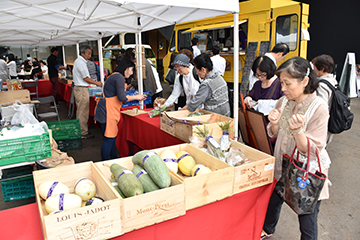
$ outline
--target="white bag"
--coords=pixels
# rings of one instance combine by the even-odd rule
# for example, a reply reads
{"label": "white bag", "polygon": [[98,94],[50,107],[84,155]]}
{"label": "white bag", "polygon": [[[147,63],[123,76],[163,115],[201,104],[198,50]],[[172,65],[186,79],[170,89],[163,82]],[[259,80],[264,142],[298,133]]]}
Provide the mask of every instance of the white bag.
{"label": "white bag", "polygon": [[17,101],[17,102],[13,104],[13,106],[16,112],[13,116],[11,120],[11,124],[13,125],[17,125],[19,124],[23,126],[28,123],[32,124],[36,124],[39,123],[39,122],[25,104],[23,104],[19,101]]}

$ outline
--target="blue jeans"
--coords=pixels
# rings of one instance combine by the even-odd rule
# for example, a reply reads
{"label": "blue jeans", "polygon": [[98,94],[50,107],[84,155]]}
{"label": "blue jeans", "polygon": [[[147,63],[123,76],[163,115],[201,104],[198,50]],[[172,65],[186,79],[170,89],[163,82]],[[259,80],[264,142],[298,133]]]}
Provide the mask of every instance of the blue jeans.
{"label": "blue jeans", "polygon": [[[318,201],[314,213],[310,214],[298,215],[298,219],[300,227],[301,236],[301,240],[318,240],[318,228],[317,219],[319,211],[319,208],[321,201]],[[282,206],[284,200],[274,191],[273,191],[269,204],[264,224],[263,229],[267,234],[273,234],[279,219]]]}
{"label": "blue jeans", "polygon": [[106,160],[114,159],[118,158],[117,153],[116,140],[115,142],[116,138],[111,138],[105,137],[106,123],[100,123],[104,139],[101,149],[101,157],[103,161]]}

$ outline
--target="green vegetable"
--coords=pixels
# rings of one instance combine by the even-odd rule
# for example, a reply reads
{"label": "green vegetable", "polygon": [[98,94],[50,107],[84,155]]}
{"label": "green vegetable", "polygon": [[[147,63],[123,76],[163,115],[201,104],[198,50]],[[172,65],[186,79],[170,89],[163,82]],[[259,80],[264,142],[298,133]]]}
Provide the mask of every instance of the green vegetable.
{"label": "green vegetable", "polygon": [[119,187],[121,191],[126,197],[130,197],[138,195],[143,194],[143,190],[142,186],[140,182],[133,173],[128,169],[118,164],[115,163],[111,165],[110,170],[114,175],[117,180]]}
{"label": "green vegetable", "polygon": [[136,177],[138,178],[142,185],[145,193],[148,192],[154,191],[159,189],[159,188],[153,181],[146,171],[140,166],[139,165],[135,165],[132,170]]}
{"label": "green vegetable", "polygon": [[127,197],[121,192],[121,191],[115,178],[111,178],[110,181],[112,184],[112,185],[115,189],[120,195],[123,199]]}
{"label": "green vegetable", "polygon": [[200,112],[194,112],[192,113],[191,113],[187,116],[189,117],[200,116],[204,114]]}
{"label": "green vegetable", "polygon": [[169,171],[167,166],[160,156],[158,156],[155,152],[147,150],[143,150],[135,154],[132,159],[133,163],[139,165],[143,166],[144,168],[148,173],[153,181],[161,188],[169,187],[171,183],[171,180]]}
{"label": "green vegetable", "polygon": [[151,118],[157,116],[161,114],[161,112],[163,112],[168,108],[165,106],[161,107],[163,108],[158,109],[154,109],[149,112],[149,117]]}
{"label": "green vegetable", "polygon": [[206,139],[208,147],[212,155],[221,160],[225,161],[225,156],[221,150],[220,147],[219,143],[212,137],[212,130],[210,133],[209,131],[206,126],[207,125],[203,125],[203,129],[199,128],[201,127],[196,127],[197,131],[194,131],[194,133],[198,135],[198,136]]}

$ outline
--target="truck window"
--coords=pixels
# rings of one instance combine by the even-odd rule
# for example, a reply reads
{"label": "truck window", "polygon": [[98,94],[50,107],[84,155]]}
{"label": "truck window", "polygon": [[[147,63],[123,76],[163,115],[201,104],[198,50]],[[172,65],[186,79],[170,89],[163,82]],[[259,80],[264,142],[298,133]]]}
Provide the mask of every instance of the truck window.
{"label": "truck window", "polygon": [[135,44],[136,40],[135,42],[135,33],[126,33],[124,39],[125,37],[125,45],[128,44]]}
{"label": "truck window", "polygon": [[154,53],[151,49],[145,48],[145,58],[156,58]]}
{"label": "truck window", "polygon": [[294,51],[296,49],[298,36],[297,37],[298,21],[298,16],[295,14],[292,15],[280,16],[276,18],[276,44],[279,43],[284,43],[288,44],[290,51]]}
{"label": "truck window", "polygon": [[187,49],[191,48],[191,33],[188,33],[182,34],[182,32],[188,29],[190,28],[187,28],[187,29],[183,29],[178,31],[178,48],[177,50],[179,51],[184,48],[188,48]]}

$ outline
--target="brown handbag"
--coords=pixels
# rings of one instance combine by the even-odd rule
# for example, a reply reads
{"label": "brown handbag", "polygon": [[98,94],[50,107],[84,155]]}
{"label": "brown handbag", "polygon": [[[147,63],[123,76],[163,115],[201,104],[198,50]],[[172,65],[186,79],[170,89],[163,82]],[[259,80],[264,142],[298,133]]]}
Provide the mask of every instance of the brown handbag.
{"label": "brown handbag", "polygon": [[[306,163],[298,161],[299,155],[299,150],[297,153],[297,159],[294,159],[293,156],[297,147],[295,146],[294,150],[291,156],[283,153],[282,175],[275,187],[275,190],[285,201],[298,215],[305,214],[310,214],[314,212],[320,194],[326,180],[327,176],[321,172],[320,160],[319,155],[316,148],[316,153],[317,159],[319,166],[319,170],[314,173],[309,172],[310,154],[310,142],[308,138],[308,157]],[[305,169],[302,167],[305,163]]]}

